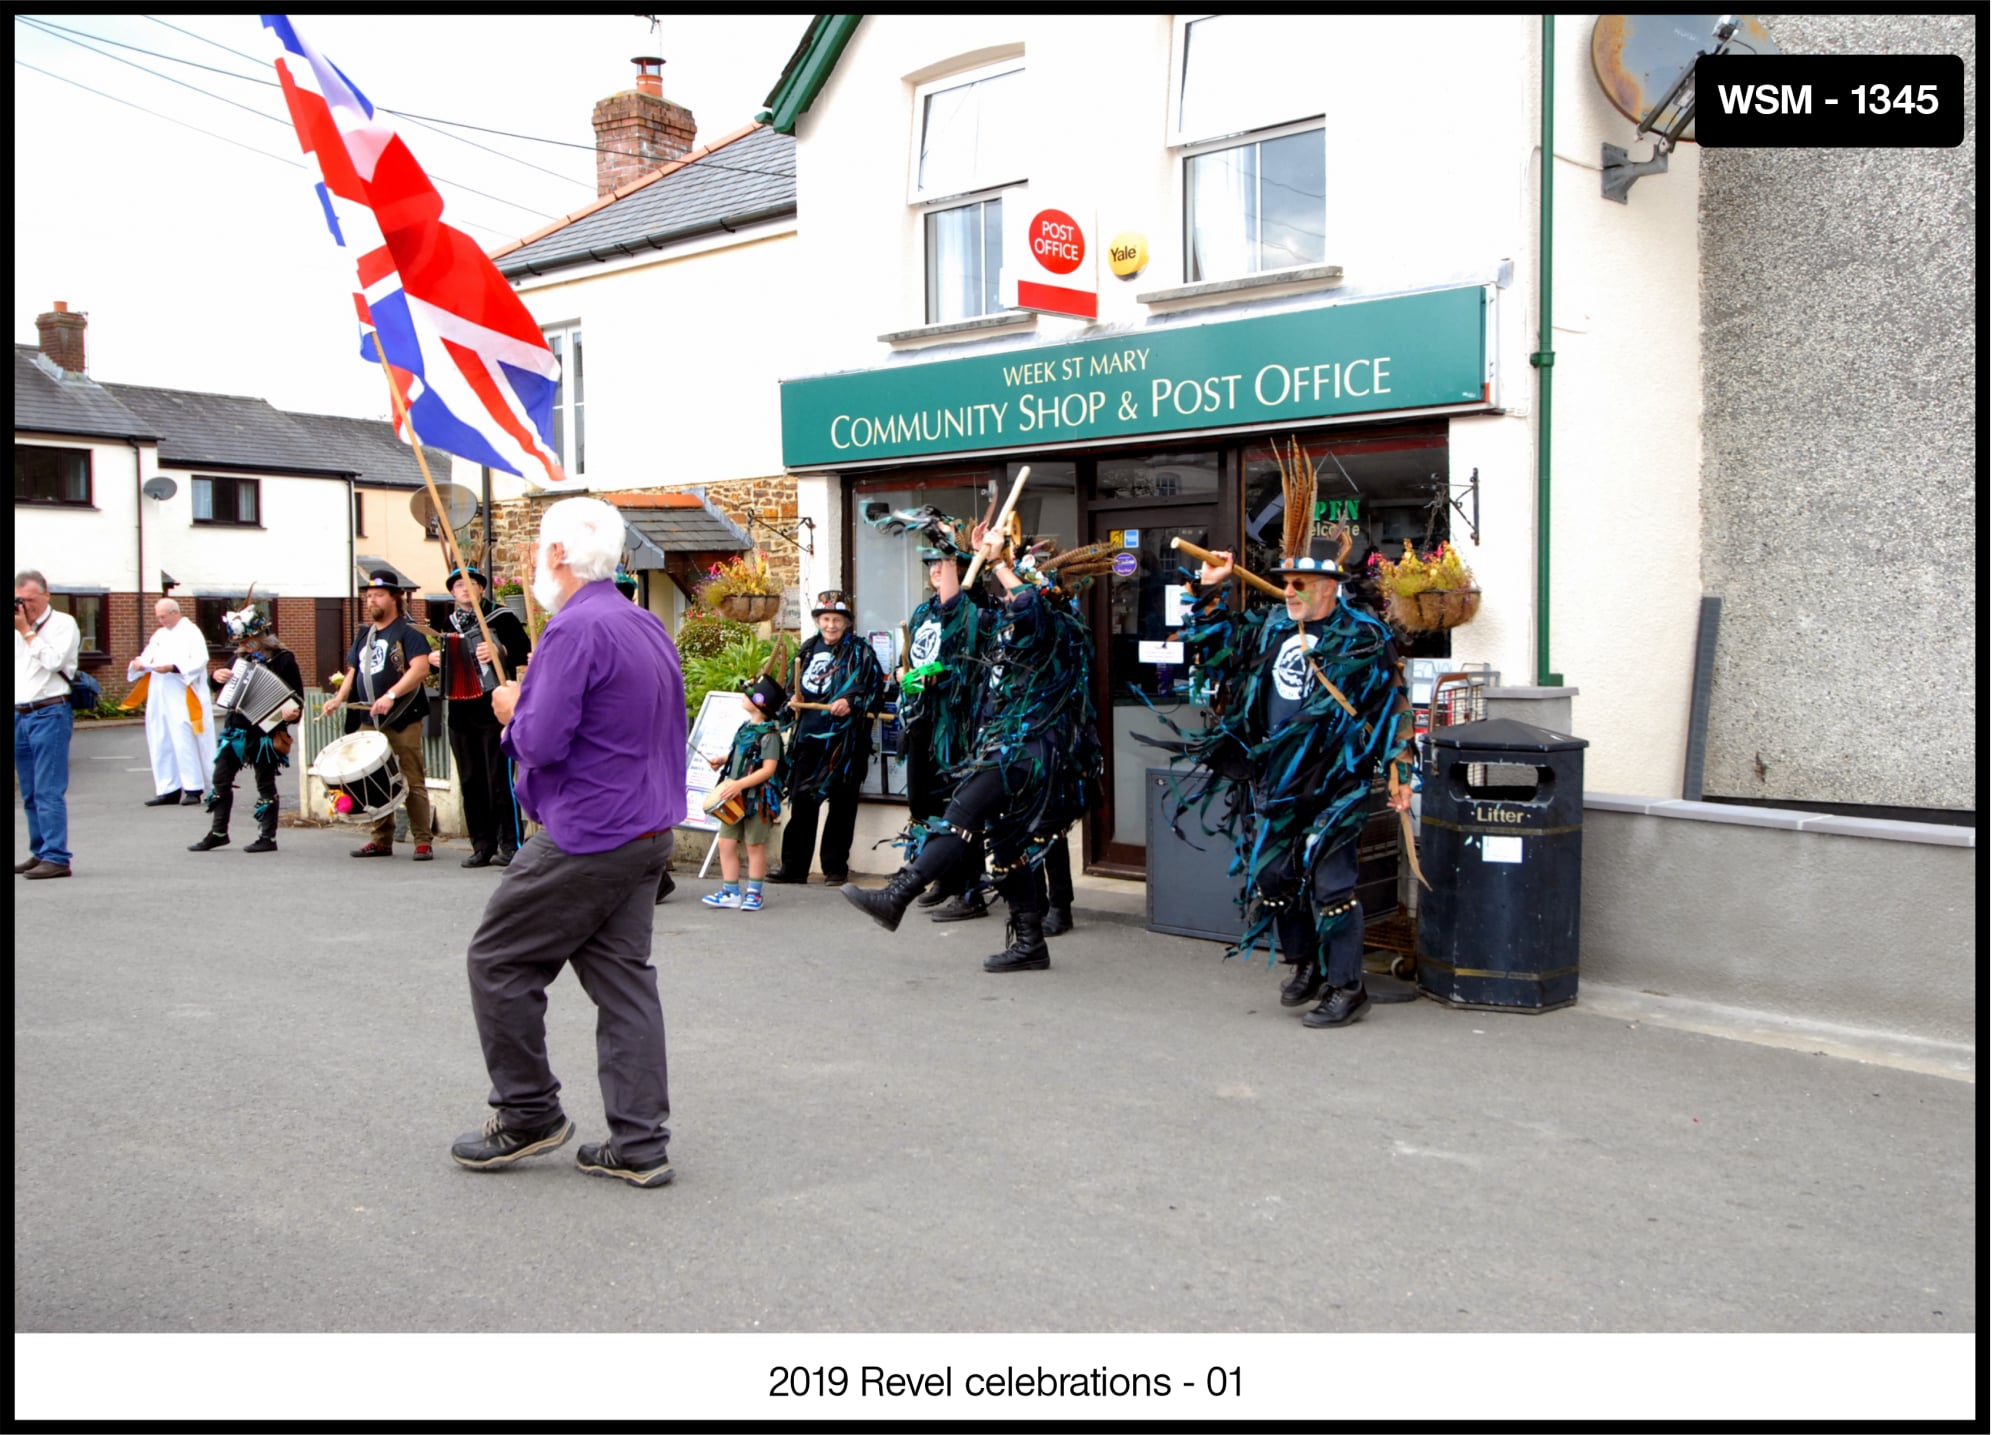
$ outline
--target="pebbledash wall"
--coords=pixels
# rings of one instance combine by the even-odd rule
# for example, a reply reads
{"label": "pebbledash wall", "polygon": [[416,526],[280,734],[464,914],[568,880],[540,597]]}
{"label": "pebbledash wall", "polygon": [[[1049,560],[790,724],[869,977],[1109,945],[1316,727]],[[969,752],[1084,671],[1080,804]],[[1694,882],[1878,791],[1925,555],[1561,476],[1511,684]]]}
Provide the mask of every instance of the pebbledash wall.
{"label": "pebbledash wall", "polygon": [[1768,16],[1771,35],[1788,54],[1957,54],[1965,60],[1967,137],[1956,149],[1760,149],[1704,151],[1700,168],[1702,348],[1702,583],[1722,600],[1705,791],[1737,797],[1969,810],[1980,806],[1974,719],[1987,683],[1974,650],[1986,583],[1977,538],[1977,251],[1977,24],[1973,15],[1797,15]]}

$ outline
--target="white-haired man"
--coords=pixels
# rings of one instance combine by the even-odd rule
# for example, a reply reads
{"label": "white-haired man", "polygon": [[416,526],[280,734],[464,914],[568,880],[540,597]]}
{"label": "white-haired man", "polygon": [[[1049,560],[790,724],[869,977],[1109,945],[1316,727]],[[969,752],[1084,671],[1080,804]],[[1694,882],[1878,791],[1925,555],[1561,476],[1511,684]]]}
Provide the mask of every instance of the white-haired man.
{"label": "white-haired man", "polygon": [[128,664],[127,681],[145,683],[146,733],[156,792],[143,806],[200,805],[214,764],[216,732],[207,679],[208,647],[196,624],[184,621],[178,601],[164,597],[153,606],[158,626],[141,652]]}
{"label": "white-haired man", "polygon": [[552,615],[523,677],[495,688],[492,709],[503,726],[502,749],[517,765],[516,795],[524,813],[543,826],[505,871],[469,947],[467,962],[473,1009],[492,1086],[487,1126],[454,1142],[451,1155],[463,1167],[490,1171],[559,1147],[573,1134],[545,1048],[545,990],[568,962],[598,1009],[599,1076],[610,1137],[577,1150],[579,1169],[646,1188],[670,1183],[666,1046],[657,975],[650,958],[655,893],[685,811],[686,709],[678,654],[657,617],[624,599],[613,583],[625,531],[619,510],[597,499],[571,498],[553,504],[543,516],[533,593]]}

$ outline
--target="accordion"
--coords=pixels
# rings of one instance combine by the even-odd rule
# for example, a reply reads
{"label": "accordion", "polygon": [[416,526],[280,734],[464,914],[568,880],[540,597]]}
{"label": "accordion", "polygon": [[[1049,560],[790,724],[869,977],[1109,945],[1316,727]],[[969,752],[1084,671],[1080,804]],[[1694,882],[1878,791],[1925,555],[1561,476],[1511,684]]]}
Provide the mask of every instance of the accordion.
{"label": "accordion", "polygon": [[285,719],[277,715],[296,700],[295,695],[266,665],[239,658],[233,667],[231,677],[217,698],[216,709],[221,715],[239,714],[248,722],[268,732],[285,726]]}

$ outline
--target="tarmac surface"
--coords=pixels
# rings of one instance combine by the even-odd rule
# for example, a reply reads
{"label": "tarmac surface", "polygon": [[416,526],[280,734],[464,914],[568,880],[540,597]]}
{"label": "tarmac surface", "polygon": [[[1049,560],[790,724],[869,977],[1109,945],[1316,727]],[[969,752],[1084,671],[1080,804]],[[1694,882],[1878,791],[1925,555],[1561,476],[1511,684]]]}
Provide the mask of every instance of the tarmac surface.
{"label": "tarmac surface", "polygon": [[[487,1086],[468,1005],[463,947],[500,872],[458,868],[463,844],[443,844],[436,863],[348,859],[361,830],[283,828],[276,854],[248,856],[250,789],[240,792],[233,845],[199,856],[183,849],[207,827],[199,809],[149,809],[142,729],[79,730],[69,799],[74,878],[16,886],[16,1332],[763,1331],[1971,1332],[1975,1326],[1976,1086],[1961,1079],[1684,1030],[1582,1007],[1532,1016],[1380,1003],[1353,1028],[1309,1031],[1276,1000],[1281,971],[1220,959],[1219,945],[1154,934],[1086,889],[1049,972],[989,976],[978,962],[1005,943],[1000,918],[938,927],[916,909],[892,937],[822,886],[772,888],[760,914],[705,910],[692,872],[655,918],[671,1067],[674,1186],[649,1192],[579,1174],[567,1149],[491,1175],[454,1167],[446,1148],[485,1119]],[[567,976],[550,988],[549,1043],[581,1141],[602,1139],[590,1002]]]}

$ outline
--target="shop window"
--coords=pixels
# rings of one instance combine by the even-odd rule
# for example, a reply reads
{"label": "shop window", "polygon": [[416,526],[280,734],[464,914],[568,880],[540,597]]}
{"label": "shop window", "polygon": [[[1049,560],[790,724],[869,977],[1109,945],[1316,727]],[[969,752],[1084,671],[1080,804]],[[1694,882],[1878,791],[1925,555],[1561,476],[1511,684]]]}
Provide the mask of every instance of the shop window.
{"label": "shop window", "polygon": [[196,524],[224,526],[260,526],[260,480],[220,477],[194,477],[191,482],[193,510],[193,520]]}
{"label": "shop window", "polygon": [[1225,280],[1278,269],[1326,262],[1326,151],[1324,126],[1317,126],[1190,154],[1184,161],[1186,276],[1189,283]]}
{"label": "shop window", "polygon": [[47,447],[17,444],[15,448],[16,504],[92,506],[92,475],[90,450]]}
{"label": "shop window", "polygon": [[571,324],[544,330],[544,336],[561,367],[553,408],[554,448],[567,478],[580,478],[586,475],[584,412],[584,358],[581,324]]}
{"label": "shop window", "polygon": [[944,323],[1001,312],[1000,271],[1003,229],[1001,200],[996,197],[925,214],[926,323]]}
{"label": "shop window", "polygon": [[49,607],[67,613],[77,622],[80,633],[80,654],[84,656],[105,656],[103,612],[105,596],[101,594],[57,593],[49,594]]}
{"label": "shop window", "polygon": [[1218,453],[1211,452],[1154,454],[1100,459],[1097,465],[1096,492],[1099,498],[1142,499],[1213,496],[1219,489],[1220,462]]}

